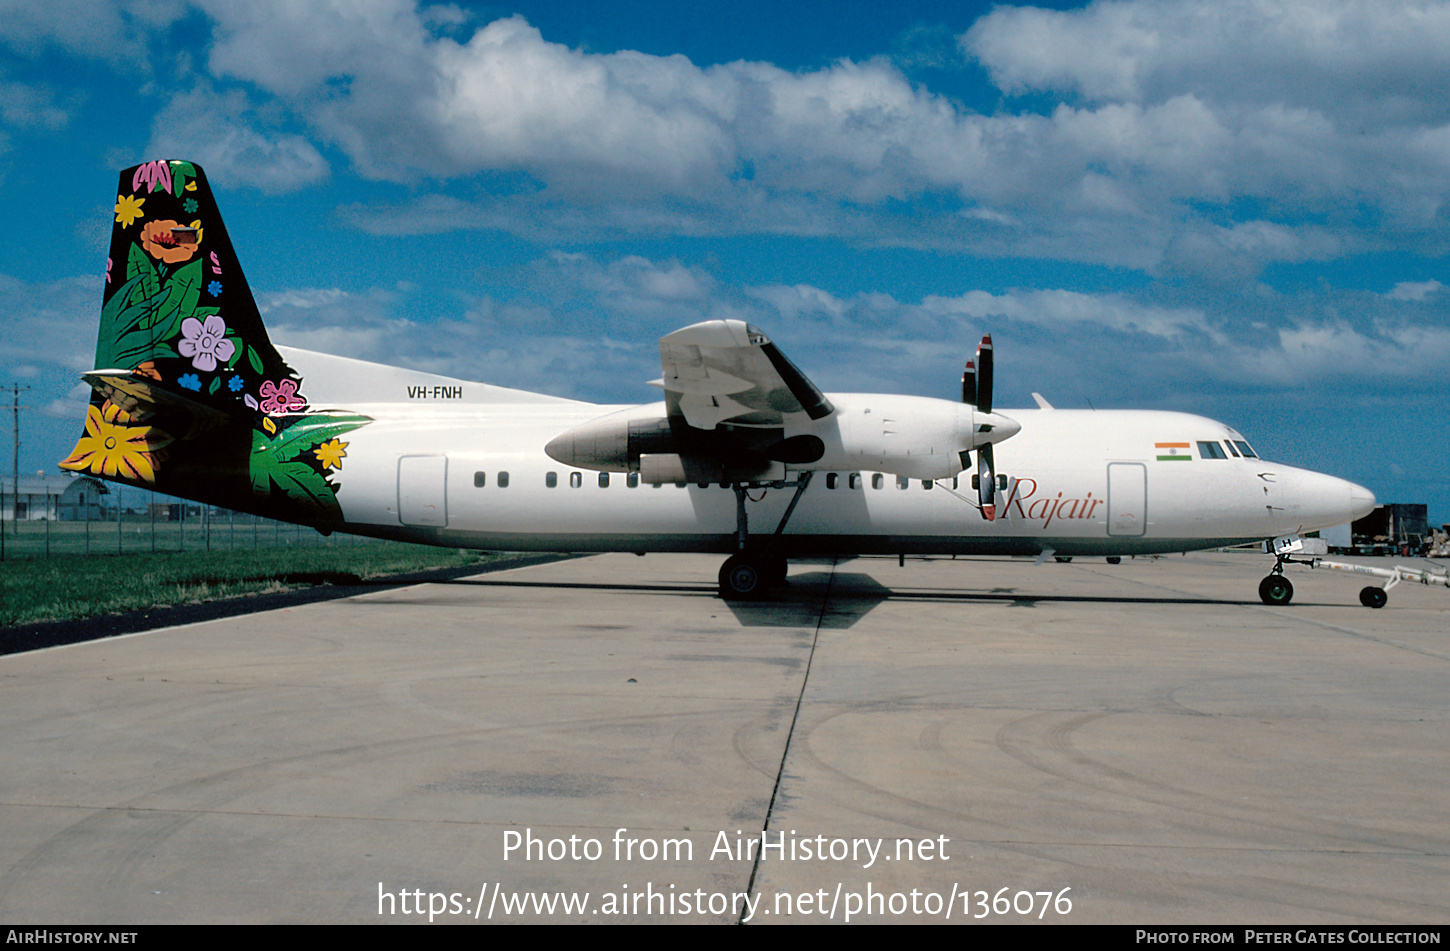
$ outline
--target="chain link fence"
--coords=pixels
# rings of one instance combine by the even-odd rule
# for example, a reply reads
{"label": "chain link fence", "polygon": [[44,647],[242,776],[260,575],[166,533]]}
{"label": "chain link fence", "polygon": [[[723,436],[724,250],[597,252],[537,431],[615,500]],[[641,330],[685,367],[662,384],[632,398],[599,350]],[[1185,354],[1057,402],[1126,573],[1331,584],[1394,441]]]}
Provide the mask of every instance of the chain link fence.
{"label": "chain link fence", "polygon": [[356,536],[335,534],[325,537],[313,529],[163,496],[137,489],[112,486],[101,506],[78,506],[72,513],[75,518],[29,517],[14,518],[14,503],[4,505],[4,516],[0,523],[0,558],[18,560],[59,556],[194,551],[217,551],[281,547],[365,544],[373,540]]}

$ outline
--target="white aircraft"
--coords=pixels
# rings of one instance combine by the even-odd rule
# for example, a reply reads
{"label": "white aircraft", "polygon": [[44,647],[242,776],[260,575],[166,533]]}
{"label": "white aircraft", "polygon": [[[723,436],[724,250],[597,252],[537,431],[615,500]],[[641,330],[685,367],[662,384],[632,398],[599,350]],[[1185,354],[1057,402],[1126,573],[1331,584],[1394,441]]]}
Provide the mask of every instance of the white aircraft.
{"label": "white aircraft", "polygon": [[[122,171],[95,366],[85,377],[94,390],[85,432],[63,467],[195,500],[334,531],[464,548],[519,551],[717,552],[728,555],[718,576],[722,598],[752,598],[785,581],[788,557],[931,554],[1120,557],[1244,544],[1336,526],[1368,513],[1376,502],[1369,490],[1334,477],[1262,460],[1235,429],[1207,418],[1170,412],[1058,410],[1037,395],[1038,409],[993,412],[990,336],[963,377],[963,401],[880,394],[823,394],[761,331],[739,320],[715,320],[686,327],[661,339],[663,400],[636,406],[603,406],[271,345],[200,167],[162,160]],[[1265,603],[1287,604],[1293,595],[1283,555],[1259,589]]]}

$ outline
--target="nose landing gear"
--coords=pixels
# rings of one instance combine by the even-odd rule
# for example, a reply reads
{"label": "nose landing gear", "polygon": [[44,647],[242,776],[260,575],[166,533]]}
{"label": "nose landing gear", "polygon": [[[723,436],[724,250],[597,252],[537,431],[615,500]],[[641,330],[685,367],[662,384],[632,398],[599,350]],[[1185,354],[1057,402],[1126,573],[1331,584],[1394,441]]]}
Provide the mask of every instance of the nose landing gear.
{"label": "nose landing gear", "polygon": [[[1289,604],[1293,597],[1294,591],[1292,583],[1280,573],[1272,573],[1261,580],[1259,587],[1259,595],[1264,604],[1280,606]],[[1281,571],[1281,566],[1276,566],[1276,572]]]}

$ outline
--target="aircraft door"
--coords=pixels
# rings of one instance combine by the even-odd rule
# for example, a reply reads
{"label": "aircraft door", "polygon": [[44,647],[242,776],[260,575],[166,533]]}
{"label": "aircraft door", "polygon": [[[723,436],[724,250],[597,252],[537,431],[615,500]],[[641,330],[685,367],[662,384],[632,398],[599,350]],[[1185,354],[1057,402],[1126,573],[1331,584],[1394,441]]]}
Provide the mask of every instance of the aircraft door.
{"label": "aircraft door", "polygon": [[424,527],[445,527],[447,523],[446,489],[447,455],[400,456],[398,468],[398,510],[400,522],[405,525]]}
{"label": "aircraft door", "polygon": [[1108,518],[1107,533],[1112,536],[1143,536],[1146,531],[1146,466],[1140,463],[1113,463],[1108,465]]}

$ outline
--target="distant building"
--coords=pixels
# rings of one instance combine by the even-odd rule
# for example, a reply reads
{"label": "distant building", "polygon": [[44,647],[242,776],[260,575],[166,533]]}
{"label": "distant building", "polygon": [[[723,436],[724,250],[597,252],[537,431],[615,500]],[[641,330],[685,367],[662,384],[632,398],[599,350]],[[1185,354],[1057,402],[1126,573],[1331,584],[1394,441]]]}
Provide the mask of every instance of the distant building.
{"label": "distant building", "polygon": [[11,479],[0,479],[0,521],[43,521],[47,519],[62,521],[98,520],[102,518],[101,497],[110,493],[109,488],[99,480],[70,473],[41,475],[20,478],[18,495]]}
{"label": "distant building", "polygon": [[1360,551],[1391,551],[1403,548],[1408,554],[1418,550],[1430,536],[1427,504],[1390,503],[1378,505],[1372,512],[1352,523],[1353,545]]}

